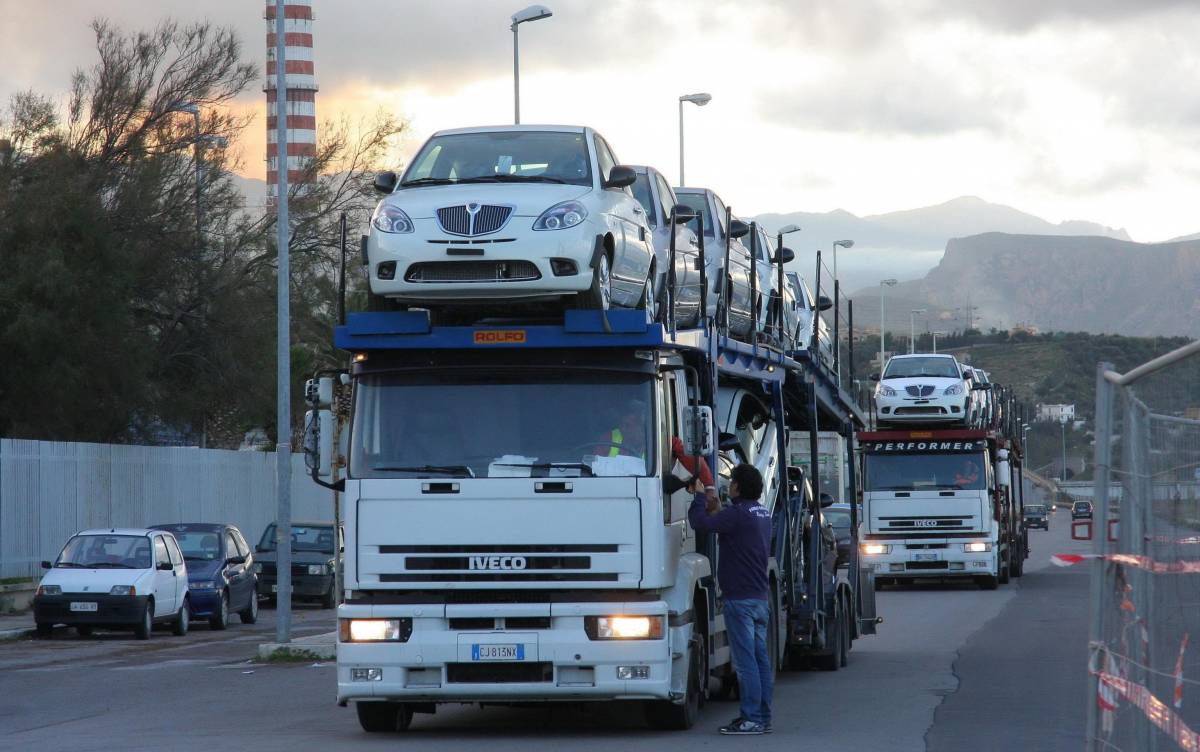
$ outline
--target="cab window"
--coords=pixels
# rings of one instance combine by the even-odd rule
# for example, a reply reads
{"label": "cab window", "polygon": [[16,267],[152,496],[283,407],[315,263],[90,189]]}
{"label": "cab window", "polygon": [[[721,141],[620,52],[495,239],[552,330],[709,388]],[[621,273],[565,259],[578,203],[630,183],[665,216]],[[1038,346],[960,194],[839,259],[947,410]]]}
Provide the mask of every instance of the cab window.
{"label": "cab window", "polygon": [[161,564],[171,564],[170,559],[163,537],[159,536],[155,536],[154,541],[155,561],[156,565]]}
{"label": "cab window", "polygon": [[172,566],[177,566],[183,562],[183,557],[176,540],[172,537],[165,537],[164,535],[163,539],[166,545]]}

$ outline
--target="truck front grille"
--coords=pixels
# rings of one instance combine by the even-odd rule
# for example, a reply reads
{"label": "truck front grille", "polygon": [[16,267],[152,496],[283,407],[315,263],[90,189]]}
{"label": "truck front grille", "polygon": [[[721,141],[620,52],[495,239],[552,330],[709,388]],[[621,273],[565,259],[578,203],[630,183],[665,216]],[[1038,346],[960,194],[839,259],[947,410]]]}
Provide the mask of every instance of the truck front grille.
{"label": "truck front grille", "polygon": [[485,545],[381,545],[378,553],[403,555],[395,567],[389,567],[379,575],[380,581],[389,583],[440,582],[613,582],[620,580],[620,572],[594,572],[594,557],[619,553],[619,544],[517,544]]}
{"label": "truck front grille", "polygon": [[487,683],[547,683],[553,681],[553,665],[549,662],[535,662],[531,663],[447,663],[447,681],[452,684]]}

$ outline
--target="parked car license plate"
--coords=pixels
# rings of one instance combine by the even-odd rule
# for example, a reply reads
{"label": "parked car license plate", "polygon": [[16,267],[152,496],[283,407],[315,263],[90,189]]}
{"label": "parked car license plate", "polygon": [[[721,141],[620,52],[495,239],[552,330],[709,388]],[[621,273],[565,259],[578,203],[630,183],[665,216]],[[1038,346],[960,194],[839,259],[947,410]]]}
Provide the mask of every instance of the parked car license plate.
{"label": "parked car license plate", "polygon": [[273,593],[277,593],[278,591],[278,585],[274,584],[272,585],[271,586],[271,592]]}
{"label": "parked car license plate", "polygon": [[472,661],[524,661],[524,644],[472,644]]}
{"label": "parked car license plate", "polygon": [[70,602],[70,611],[75,612],[98,612],[98,603],[94,602]]}
{"label": "parked car license plate", "polygon": [[915,560],[920,561],[935,561],[939,559],[937,554],[915,554]]}

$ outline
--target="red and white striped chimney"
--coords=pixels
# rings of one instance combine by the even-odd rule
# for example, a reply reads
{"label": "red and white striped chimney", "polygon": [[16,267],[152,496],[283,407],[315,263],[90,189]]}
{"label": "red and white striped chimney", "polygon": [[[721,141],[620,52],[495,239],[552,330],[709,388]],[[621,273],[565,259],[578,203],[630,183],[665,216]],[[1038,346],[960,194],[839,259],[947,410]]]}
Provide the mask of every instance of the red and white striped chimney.
{"label": "red and white striped chimney", "polygon": [[[285,46],[286,106],[289,186],[299,183],[305,163],[315,155],[317,142],[315,108],[315,97],[318,89],[314,71],[312,21],[312,0],[287,0],[284,6]],[[265,91],[267,100],[267,167],[268,201],[272,203],[277,194],[277,179],[276,119],[277,115],[276,66],[275,2],[267,0],[265,12],[267,55]]]}

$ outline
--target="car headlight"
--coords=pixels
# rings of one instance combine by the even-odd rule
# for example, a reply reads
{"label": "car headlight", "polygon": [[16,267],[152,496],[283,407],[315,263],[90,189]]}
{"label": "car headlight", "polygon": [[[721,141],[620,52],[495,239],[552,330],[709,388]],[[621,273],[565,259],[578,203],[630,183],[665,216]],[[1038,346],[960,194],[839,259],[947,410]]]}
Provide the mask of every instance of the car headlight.
{"label": "car headlight", "polygon": [[590,616],[585,618],[585,630],[591,640],[637,640],[662,639],[664,634],[664,616]]}
{"label": "car headlight", "polygon": [[990,552],[993,544],[985,542],[970,542],[963,544],[963,551],[969,553],[981,553]]}
{"label": "car headlight", "polygon": [[880,385],[878,391],[878,396],[887,397],[893,397],[897,395],[896,390],[888,386],[884,385]]}
{"label": "car headlight", "polygon": [[397,207],[381,202],[377,207],[372,218],[372,226],[385,233],[413,233],[414,225],[406,213]]}
{"label": "car headlight", "polygon": [[943,394],[947,396],[959,395],[963,393],[963,386],[960,382],[949,386],[945,389]]}
{"label": "car headlight", "polygon": [[61,595],[62,593],[61,585],[40,585],[36,591],[36,595]]}
{"label": "car headlight", "polygon": [[575,200],[571,200],[554,205],[542,213],[533,224],[532,230],[554,230],[570,228],[582,223],[587,216],[587,211],[583,204]]}
{"label": "car headlight", "polygon": [[391,641],[406,642],[410,637],[412,630],[412,618],[398,618],[394,619],[339,619],[339,641],[344,642],[374,642]]}
{"label": "car headlight", "polygon": [[109,594],[117,596],[136,596],[136,590],[135,586],[129,585],[118,585],[112,587]]}
{"label": "car headlight", "polygon": [[326,566],[322,564],[310,564],[307,568],[307,573],[314,576],[326,574]]}
{"label": "car headlight", "polygon": [[888,554],[891,548],[890,544],[884,544],[868,543],[862,545],[862,552],[866,555],[877,555]]}

